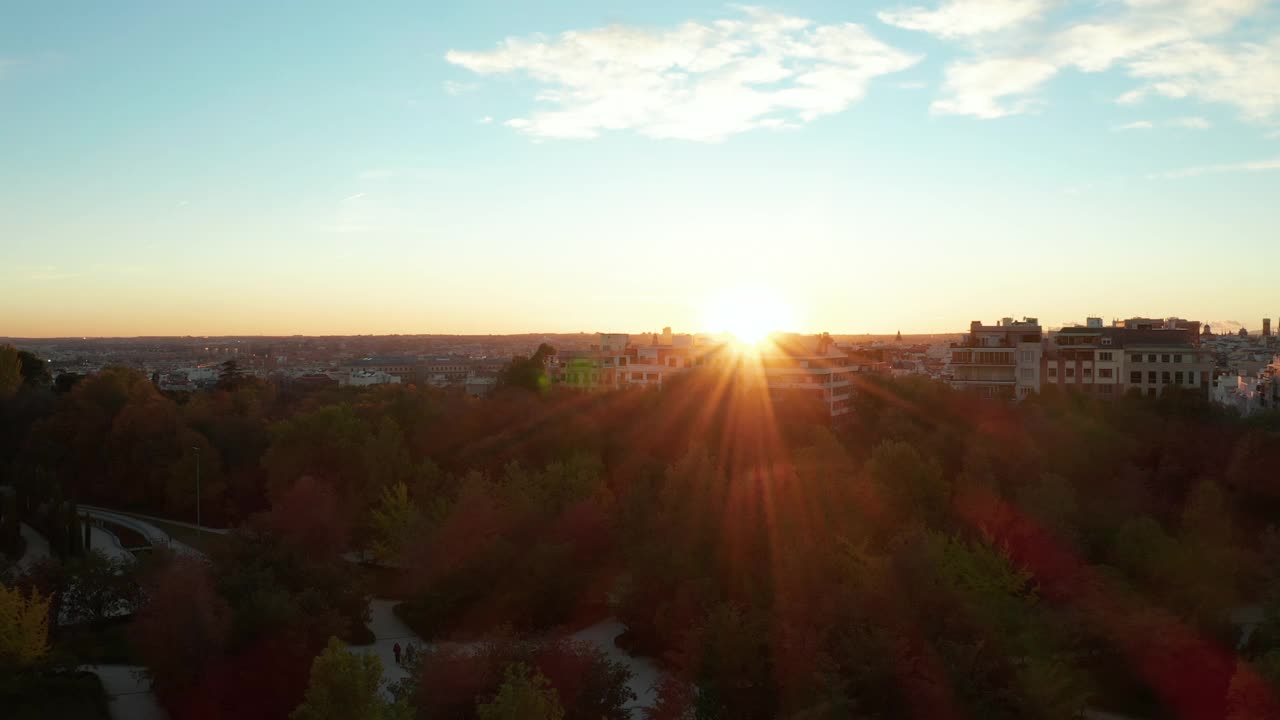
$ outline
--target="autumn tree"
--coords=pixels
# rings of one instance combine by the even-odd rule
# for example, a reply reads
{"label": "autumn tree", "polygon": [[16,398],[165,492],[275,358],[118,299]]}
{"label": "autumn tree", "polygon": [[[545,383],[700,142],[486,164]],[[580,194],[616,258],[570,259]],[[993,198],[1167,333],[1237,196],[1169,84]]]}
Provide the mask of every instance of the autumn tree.
{"label": "autumn tree", "polygon": [[521,664],[513,664],[506,669],[504,680],[497,693],[491,700],[479,703],[476,708],[476,720],[563,720],[565,716],[556,692],[544,676]]}
{"label": "autumn tree", "polygon": [[18,350],[11,345],[0,346],[0,399],[6,398],[12,395],[22,383],[22,366]]}
{"label": "autumn tree", "polygon": [[380,661],[375,655],[349,652],[337,638],[330,638],[328,645],[311,665],[310,680],[303,703],[290,715],[290,720],[409,720],[413,716],[406,702],[388,702],[380,693],[383,669]]}
{"label": "autumn tree", "polygon": [[28,595],[19,589],[0,585],[0,670],[11,672],[32,666],[44,658],[48,651],[49,600],[33,589]]}
{"label": "autumn tree", "polygon": [[225,602],[217,595],[206,562],[190,557],[174,555],[167,558],[143,584],[145,602],[138,612],[131,628],[131,641],[148,668],[158,696],[171,705],[189,697],[206,676],[208,669],[217,665],[225,655],[231,613]]}

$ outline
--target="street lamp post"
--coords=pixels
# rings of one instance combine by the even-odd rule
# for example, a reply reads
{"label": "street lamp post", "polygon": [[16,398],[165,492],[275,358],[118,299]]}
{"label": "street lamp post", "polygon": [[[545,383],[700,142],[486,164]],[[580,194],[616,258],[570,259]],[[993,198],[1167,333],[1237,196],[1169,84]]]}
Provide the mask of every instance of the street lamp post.
{"label": "street lamp post", "polygon": [[203,532],[203,527],[201,519],[201,498],[200,475],[200,448],[196,446],[191,447],[195,451],[196,467],[196,491],[197,531],[202,538]]}

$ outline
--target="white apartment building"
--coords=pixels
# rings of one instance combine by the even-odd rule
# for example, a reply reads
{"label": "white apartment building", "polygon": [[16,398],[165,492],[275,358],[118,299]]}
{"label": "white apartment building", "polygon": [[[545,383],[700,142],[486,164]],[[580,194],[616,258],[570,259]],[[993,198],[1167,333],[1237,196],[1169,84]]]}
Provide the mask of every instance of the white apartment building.
{"label": "white apartment building", "polygon": [[1041,383],[1042,329],[1036,318],[1023,318],[1020,322],[1007,317],[990,326],[983,325],[980,321],[972,321],[967,338],[951,345],[950,354],[953,387],[977,392],[985,396],[1021,399],[1039,391]]}

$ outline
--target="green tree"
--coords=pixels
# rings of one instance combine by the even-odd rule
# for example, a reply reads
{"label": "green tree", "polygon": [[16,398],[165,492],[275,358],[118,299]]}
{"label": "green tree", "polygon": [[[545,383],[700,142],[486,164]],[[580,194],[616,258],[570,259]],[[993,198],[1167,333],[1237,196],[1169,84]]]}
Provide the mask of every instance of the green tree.
{"label": "green tree", "polygon": [[225,390],[234,390],[243,380],[244,376],[238,364],[235,360],[227,360],[220,365],[219,369],[217,385],[218,389]]}
{"label": "green tree", "polygon": [[867,472],[893,504],[901,519],[919,519],[936,526],[943,519],[951,500],[951,487],[942,474],[942,470],[936,458],[927,457],[909,443],[901,441],[886,441],[876,447],[867,463]]}
{"label": "green tree", "polygon": [[512,387],[517,387],[536,392],[545,391],[550,384],[545,370],[546,358],[556,355],[556,349],[542,342],[531,357],[516,356],[500,377],[501,385]]}
{"label": "green tree", "polygon": [[81,557],[70,560],[64,565],[68,585],[62,594],[63,614],[74,622],[97,622],[128,613],[133,609],[138,599],[138,585],[133,575],[134,562],[120,558],[110,558],[100,551],[94,550]]}
{"label": "green tree", "polygon": [[370,428],[346,405],[330,405],[311,412],[298,413],[273,425],[271,429],[271,443],[262,459],[262,465],[268,475],[268,489],[273,494],[292,486],[300,477],[309,476],[330,481],[340,492],[344,500],[364,500],[362,488],[365,469],[363,450]]}
{"label": "green tree", "polygon": [[1036,480],[1025,485],[1018,489],[1016,499],[1017,505],[1042,527],[1051,532],[1060,540],[1073,544],[1078,540],[1078,533],[1074,520],[1077,509],[1075,487],[1064,477],[1052,474],[1044,474]]}
{"label": "green tree", "polygon": [[312,662],[309,685],[303,702],[290,716],[291,720],[408,720],[413,716],[409,706],[403,701],[388,703],[380,693],[383,669],[380,660],[375,655],[348,652],[338,638],[330,638],[327,648]]}
{"label": "green tree", "polygon": [[378,505],[371,511],[370,524],[370,548],[378,561],[387,564],[393,564],[399,560],[406,545],[416,532],[421,529],[423,519],[422,515],[410,497],[407,485],[403,482],[399,482],[394,485],[383,488]]}
{"label": "green tree", "polygon": [[52,377],[46,362],[32,353],[25,351],[19,351],[19,359],[23,384],[28,386],[48,388],[52,383]]}
{"label": "green tree", "polygon": [[547,679],[540,673],[533,672],[524,664],[513,664],[506,669],[505,678],[496,695],[490,701],[477,704],[476,710],[477,720],[563,720],[565,714],[560,704],[556,690],[551,687]]}

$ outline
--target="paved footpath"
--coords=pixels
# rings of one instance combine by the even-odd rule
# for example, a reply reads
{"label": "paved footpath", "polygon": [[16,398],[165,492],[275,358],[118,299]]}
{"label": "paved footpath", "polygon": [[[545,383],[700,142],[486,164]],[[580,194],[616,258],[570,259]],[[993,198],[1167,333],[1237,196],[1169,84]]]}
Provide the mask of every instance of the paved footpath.
{"label": "paved footpath", "polygon": [[398,602],[384,599],[371,599],[370,604],[370,621],[368,626],[376,638],[374,643],[366,645],[348,645],[350,651],[375,655],[380,659],[383,667],[383,680],[389,683],[407,678],[407,672],[395,662],[394,651],[395,644],[399,643],[403,651],[411,641],[421,647],[427,646],[416,634],[395,615],[393,609]]}
{"label": "paved footpath", "polygon": [[25,548],[23,556],[18,561],[19,569],[25,569],[41,561],[52,557],[51,549],[47,540],[27,524],[23,523],[20,527],[21,534],[25,541]]}
{"label": "paved footpath", "polygon": [[121,665],[87,665],[80,668],[98,675],[108,698],[108,710],[112,720],[168,720],[169,716],[159,704],[151,689],[151,682],[145,675],[146,668],[141,666]]}
{"label": "paved footpath", "polygon": [[609,660],[623,664],[631,670],[632,676],[629,686],[636,696],[636,700],[626,706],[634,717],[642,717],[641,708],[656,706],[657,698],[657,685],[662,673],[657,666],[648,658],[630,656],[615,644],[615,639],[625,631],[626,627],[615,618],[609,618],[601,622],[583,629],[571,635],[571,639],[583,641],[604,651]]}
{"label": "paved footpath", "polygon": [[132,562],[137,559],[134,555],[123,547],[115,534],[95,525],[90,525],[90,549],[102,553],[110,558]]}

